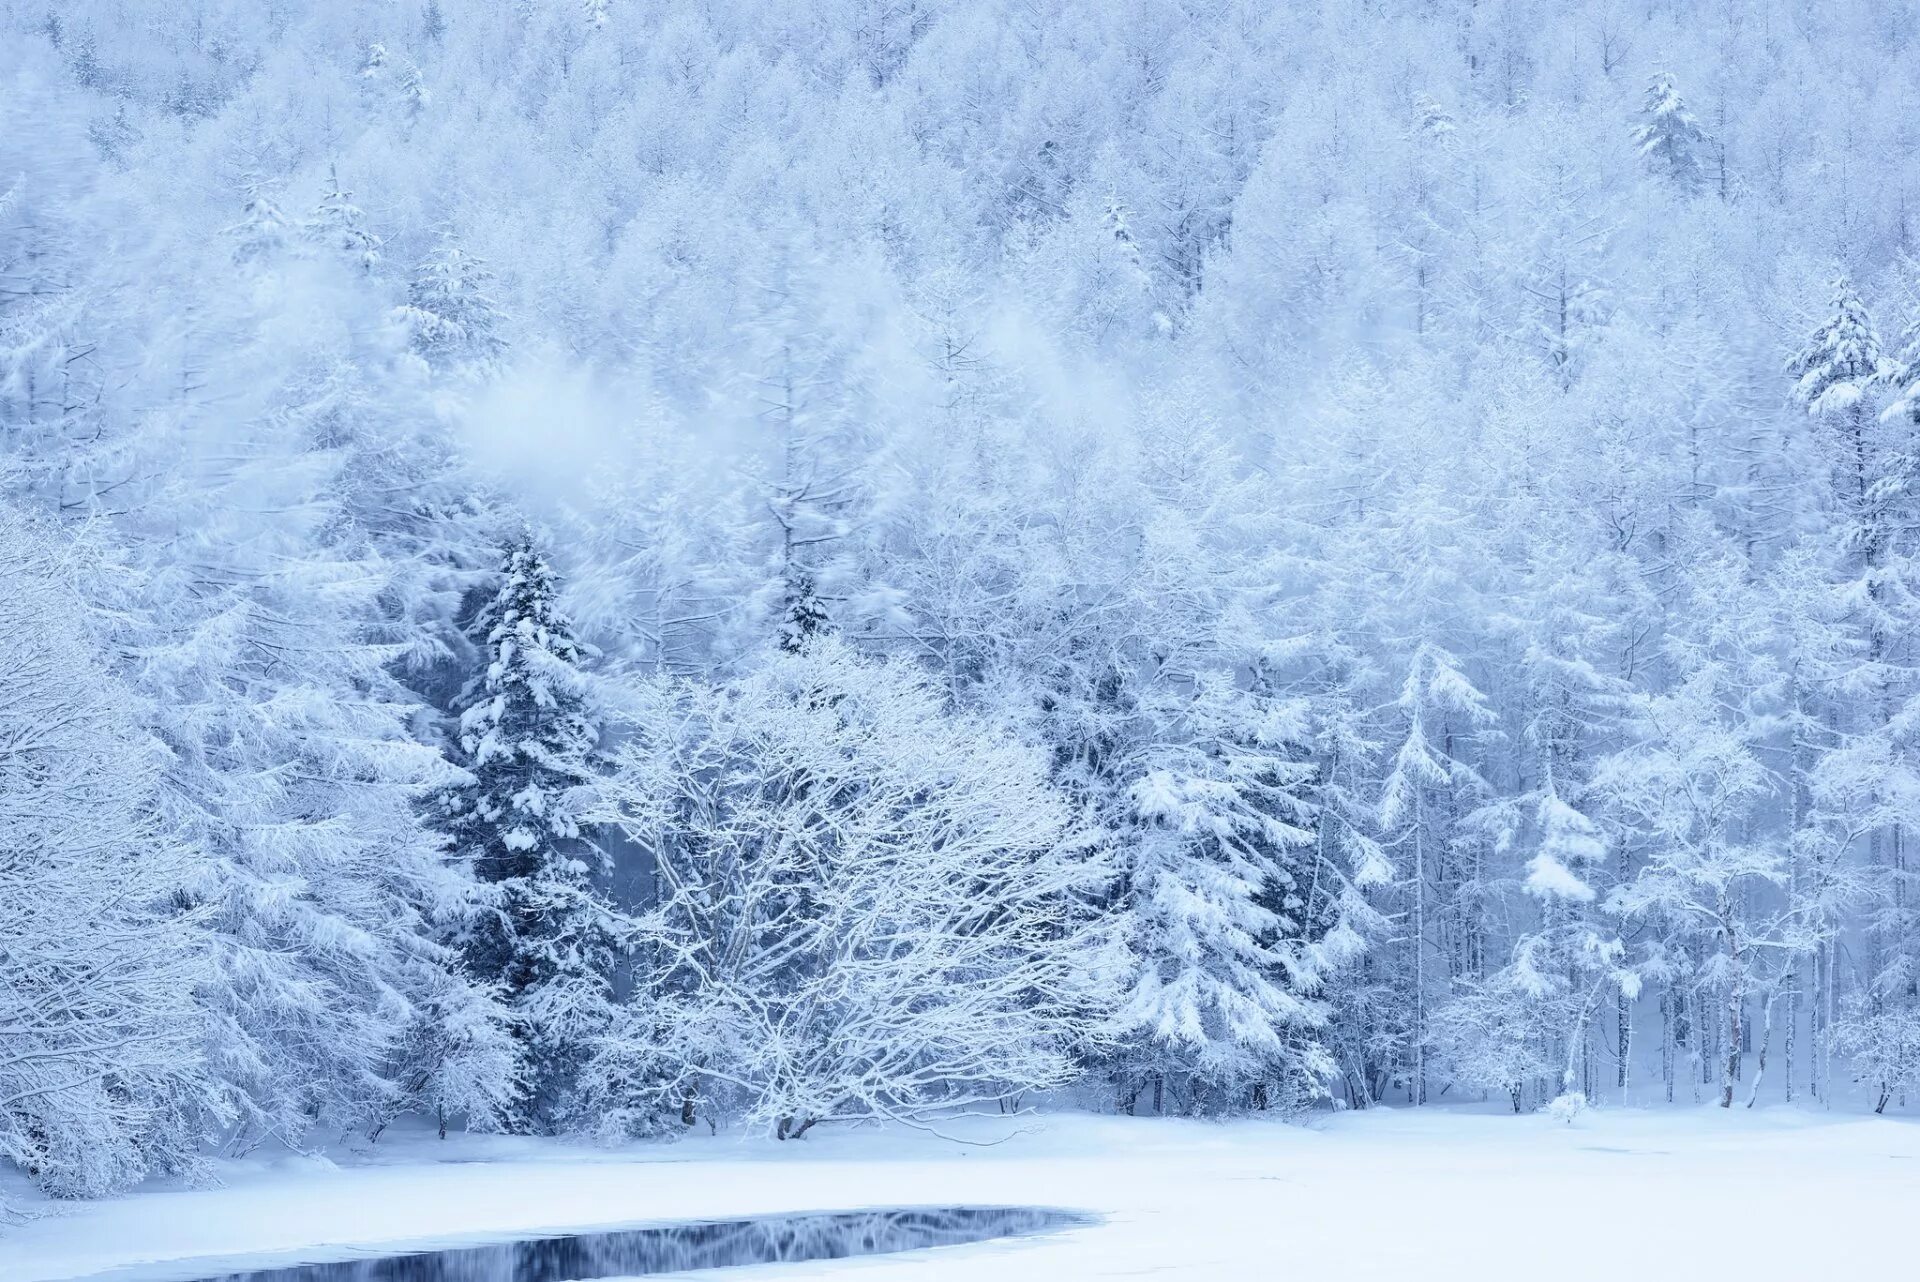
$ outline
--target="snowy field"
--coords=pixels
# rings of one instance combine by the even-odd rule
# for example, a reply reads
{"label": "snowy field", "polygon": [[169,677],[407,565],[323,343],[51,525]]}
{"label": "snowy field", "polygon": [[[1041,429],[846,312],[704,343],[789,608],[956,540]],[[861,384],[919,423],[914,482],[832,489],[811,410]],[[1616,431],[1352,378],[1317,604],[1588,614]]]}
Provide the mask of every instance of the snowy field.
{"label": "snowy field", "polygon": [[1085,1209],[1102,1223],[1048,1237],[857,1260],[730,1270],[725,1276],[940,1280],[1121,1278],[1362,1280],[1755,1277],[1896,1276],[1913,1251],[1912,1219],[1920,1192],[1920,1126],[1904,1121],[1774,1110],[1728,1115],[1701,1111],[1590,1113],[1569,1127],[1542,1117],[1386,1110],[1298,1125],[1051,1116],[990,1147],[901,1132],[826,1133],[786,1146],[726,1138],[608,1151],[526,1139],[402,1137],[332,1159],[259,1156],[226,1168],[223,1187],[141,1192],[39,1219],[0,1238],[0,1282],[52,1282],[150,1262],[297,1250],[315,1259],[348,1257],[356,1246],[497,1238],[533,1230],[790,1211],[912,1204],[1020,1203]]}

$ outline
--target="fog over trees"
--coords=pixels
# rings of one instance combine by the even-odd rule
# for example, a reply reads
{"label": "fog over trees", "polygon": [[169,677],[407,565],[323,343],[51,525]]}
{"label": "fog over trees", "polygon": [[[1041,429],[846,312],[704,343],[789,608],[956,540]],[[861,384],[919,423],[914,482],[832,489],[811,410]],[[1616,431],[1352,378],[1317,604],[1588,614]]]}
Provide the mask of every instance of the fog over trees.
{"label": "fog over trees", "polygon": [[1911,0],[1424,0],[817,0],[85,0],[0,0],[0,1157],[55,1195],[93,1195],[252,1148],[430,1124],[623,1138],[737,1126],[786,1140],[828,1123],[1052,1106],[1186,1115],[1487,1100],[1513,1110],[1701,1102],[1901,1110],[1920,1084],[1920,604],[1920,11]]}

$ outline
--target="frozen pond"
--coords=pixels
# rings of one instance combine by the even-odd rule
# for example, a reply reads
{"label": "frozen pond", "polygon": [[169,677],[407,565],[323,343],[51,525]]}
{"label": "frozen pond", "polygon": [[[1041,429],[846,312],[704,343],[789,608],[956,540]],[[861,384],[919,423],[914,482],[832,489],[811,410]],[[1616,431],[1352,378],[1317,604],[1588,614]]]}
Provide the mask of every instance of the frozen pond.
{"label": "frozen pond", "polygon": [[509,1242],[420,1250],[326,1262],[302,1262],[234,1269],[238,1261],[181,1263],[162,1272],[129,1271],[104,1278],[217,1282],[558,1282],[671,1273],[763,1263],[809,1261],[889,1253],[1026,1235],[1086,1223],[1086,1218],[1061,1211],[1016,1207],[935,1207],[804,1214],[676,1224],[523,1239]]}

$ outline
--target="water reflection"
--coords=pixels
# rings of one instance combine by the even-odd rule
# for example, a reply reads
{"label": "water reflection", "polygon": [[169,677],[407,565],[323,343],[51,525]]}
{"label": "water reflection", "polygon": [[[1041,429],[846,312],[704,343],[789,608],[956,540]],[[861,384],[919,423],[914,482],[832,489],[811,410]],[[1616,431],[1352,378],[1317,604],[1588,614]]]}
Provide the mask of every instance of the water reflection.
{"label": "water reflection", "polygon": [[1030,1234],[1085,1222],[1066,1212],[1034,1208],[959,1207],[903,1209],[797,1215],[682,1224],[544,1238],[339,1262],[302,1264],[204,1277],[204,1282],[561,1282],[678,1272],[748,1264],[821,1260],[909,1250]]}

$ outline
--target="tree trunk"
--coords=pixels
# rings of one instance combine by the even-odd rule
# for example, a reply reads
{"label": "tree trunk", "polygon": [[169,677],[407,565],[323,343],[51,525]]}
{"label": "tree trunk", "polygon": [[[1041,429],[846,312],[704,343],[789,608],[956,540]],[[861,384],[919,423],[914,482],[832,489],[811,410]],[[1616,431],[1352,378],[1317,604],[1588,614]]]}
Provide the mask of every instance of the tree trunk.
{"label": "tree trunk", "polygon": [[1414,975],[1412,1043],[1413,1076],[1409,1086],[1410,1102],[1418,1106],[1426,1102],[1424,1047],[1426,1014],[1425,1009],[1425,986],[1426,896],[1423,835],[1424,813],[1416,809],[1414,886],[1415,906],[1412,944],[1414,951]]}
{"label": "tree trunk", "polygon": [[1811,965],[1811,983],[1808,1018],[1809,1026],[1809,1094],[1815,1101],[1823,1100],[1822,1061],[1821,998],[1824,968],[1824,943],[1814,948]]}
{"label": "tree trunk", "polygon": [[1751,1109],[1754,1105],[1765,1075],[1773,1028],[1773,1016],[1774,1004],[1771,994],[1763,994],[1763,1025],[1755,1076],[1752,1081],[1745,1107]]}
{"label": "tree trunk", "polygon": [[1720,1103],[1722,1108],[1730,1108],[1741,1072],[1741,1048],[1742,1044],[1744,995],[1739,972],[1741,960],[1730,929],[1727,934],[1730,972],[1727,1006],[1727,1040],[1723,1064]]}
{"label": "tree trunk", "polygon": [[1622,1107],[1627,1104],[1631,1079],[1632,1029],[1632,1005],[1623,991],[1620,995],[1616,1013],[1617,1022],[1618,1085]]}
{"label": "tree trunk", "polygon": [[1830,1046],[1834,959],[1833,940],[1827,939],[1821,942],[1814,955],[1814,988],[1811,1005],[1811,1028],[1810,1065],[1814,1096],[1825,1107],[1831,1107],[1831,1069]]}
{"label": "tree trunk", "polygon": [[1616,1051],[1617,1057],[1616,1082],[1623,1103],[1625,1102],[1630,1072],[1632,1005],[1623,989],[1617,994],[1616,1007]]}
{"label": "tree trunk", "polygon": [[1784,1030],[1783,1053],[1784,1098],[1789,1105],[1794,1101],[1795,1054],[1799,1013],[1799,991],[1800,971],[1799,958],[1795,954],[1788,975],[1786,1025]]}
{"label": "tree trunk", "polygon": [[1701,1100],[1701,1088],[1712,1080],[1713,1065],[1718,1053],[1717,1039],[1719,1024],[1709,1016],[1709,998],[1704,987],[1695,987],[1691,997],[1691,1020],[1694,1032],[1694,1043],[1690,1057],[1693,1098],[1696,1103]]}
{"label": "tree trunk", "polygon": [[1662,1044],[1661,1049],[1661,1067],[1665,1098],[1668,1104],[1674,1103],[1675,1062],[1674,995],[1670,986],[1661,994],[1660,1003]]}

